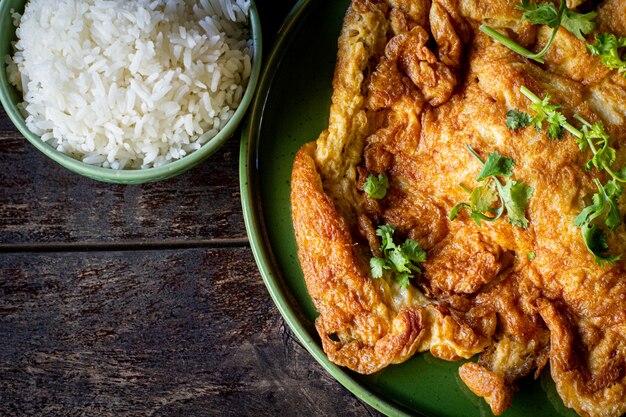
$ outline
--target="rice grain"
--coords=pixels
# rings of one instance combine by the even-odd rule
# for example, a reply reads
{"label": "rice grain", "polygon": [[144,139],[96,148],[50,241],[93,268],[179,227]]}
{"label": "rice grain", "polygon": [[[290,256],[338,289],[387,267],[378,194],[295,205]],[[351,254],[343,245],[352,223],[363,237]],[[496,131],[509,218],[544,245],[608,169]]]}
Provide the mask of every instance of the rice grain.
{"label": "rice grain", "polygon": [[162,166],[194,151],[215,136],[232,116],[240,102],[251,73],[252,47],[248,26],[249,0],[57,0],[29,0],[23,15],[12,13],[18,40],[14,45],[14,56],[6,58],[9,81],[23,92],[24,101],[20,106],[29,129],[58,150],[90,164],[117,169],[136,169]]}

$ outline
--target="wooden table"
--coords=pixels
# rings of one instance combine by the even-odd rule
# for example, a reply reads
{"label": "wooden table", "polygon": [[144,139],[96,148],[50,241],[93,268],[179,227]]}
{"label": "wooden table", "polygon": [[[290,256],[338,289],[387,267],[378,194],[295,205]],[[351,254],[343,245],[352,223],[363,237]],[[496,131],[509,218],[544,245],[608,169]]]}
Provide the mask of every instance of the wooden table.
{"label": "wooden table", "polygon": [[[262,283],[245,234],[238,184],[239,132],[217,153],[199,167],[169,181],[137,186],[103,184],[72,174],[44,157],[17,132],[4,112],[0,112],[0,416],[137,415],[207,416],[211,415],[355,416],[377,414],[332,379],[311,357],[285,325]],[[263,24],[266,55],[282,20],[296,0],[257,0]]]}

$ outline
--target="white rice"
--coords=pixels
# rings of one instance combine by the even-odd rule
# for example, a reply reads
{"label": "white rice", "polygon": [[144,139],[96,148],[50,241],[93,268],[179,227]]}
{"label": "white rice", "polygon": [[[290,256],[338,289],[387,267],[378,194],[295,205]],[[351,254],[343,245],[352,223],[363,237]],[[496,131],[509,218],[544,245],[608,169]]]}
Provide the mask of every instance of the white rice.
{"label": "white rice", "polygon": [[23,15],[13,14],[18,40],[14,45],[15,55],[6,59],[9,81],[23,92],[24,101],[21,106],[28,128],[58,150],[86,163],[116,169],[129,169],[158,167],[189,154],[215,136],[231,117],[241,100],[251,72],[252,44],[248,28],[249,0],[29,0]]}

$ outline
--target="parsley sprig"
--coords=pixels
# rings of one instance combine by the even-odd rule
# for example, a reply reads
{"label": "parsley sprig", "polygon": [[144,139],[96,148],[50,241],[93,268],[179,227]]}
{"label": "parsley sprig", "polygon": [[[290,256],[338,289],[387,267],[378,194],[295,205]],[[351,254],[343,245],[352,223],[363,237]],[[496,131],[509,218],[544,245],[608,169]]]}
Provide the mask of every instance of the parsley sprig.
{"label": "parsley sprig", "polygon": [[[463,209],[470,210],[470,216],[478,226],[482,226],[482,221],[494,221],[500,218],[505,210],[510,223],[521,228],[528,228],[528,221],[525,216],[525,212],[534,190],[525,184],[510,179],[514,165],[514,160],[501,155],[496,151],[488,155],[487,161],[483,160],[470,145],[467,145],[469,151],[483,166],[476,181],[485,181],[485,185],[481,185],[472,190],[463,184],[460,186],[470,194],[470,203],[458,203],[450,212],[450,220],[454,220]],[[505,177],[503,183],[497,176]]]}
{"label": "parsley sprig", "polygon": [[381,278],[385,270],[394,273],[395,279],[402,288],[406,288],[409,284],[409,279],[416,273],[421,273],[421,268],[417,265],[426,261],[427,255],[425,251],[420,247],[419,243],[411,239],[406,239],[401,245],[396,245],[393,240],[393,236],[395,229],[393,226],[386,224],[378,227],[375,234],[381,238],[381,251],[384,257],[374,257],[370,258],[370,267],[373,278]]}
{"label": "parsley sprig", "polygon": [[547,52],[552,44],[560,27],[562,26],[573,34],[579,39],[584,40],[584,35],[590,34],[595,28],[595,24],[594,20],[597,14],[594,12],[583,14],[578,13],[568,8],[565,0],[561,0],[560,7],[557,9],[552,3],[544,2],[538,3],[535,1],[522,0],[520,4],[516,5],[516,9],[523,10],[522,20],[527,20],[534,24],[544,24],[553,29],[552,33],[548,41],[542,50],[537,53],[533,53],[489,26],[484,24],[478,28],[493,39],[526,58],[534,60],[540,63],[545,62],[542,58]]}
{"label": "parsley sprig", "polygon": [[[582,153],[590,149],[593,155],[585,165],[586,170],[594,168],[599,171],[604,171],[612,178],[604,185],[597,179],[593,180],[599,191],[593,195],[591,204],[584,208],[579,215],[575,218],[574,225],[580,227],[583,240],[588,249],[594,256],[595,262],[602,266],[612,265],[621,258],[621,254],[613,254],[609,252],[606,233],[601,225],[605,226],[610,232],[615,233],[617,228],[622,224],[622,217],[618,208],[618,200],[623,192],[623,187],[620,183],[626,182],[626,167],[619,169],[613,169],[616,158],[616,150],[610,146],[610,136],[601,122],[590,123],[579,115],[573,117],[582,124],[581,130],[576,128],[568,122],[564,114],[557,110],[561,107],[550,103],[550,96],[541,99],[526,87],[522,87],[521,92],[532,101],[532,108],[538,113],[532,120],[539,116],[548,122],[548,135],[554,139],[550,132],[566,130],[573,135]],[[546,114],[554,114],[549,118],[545,117]]]}
{"label": "parsley sprig", "polygon": [[381,199],[385,197],[389,188],[389,183],[387,175],[385,173],[381,173],[377,176],[373,174],[369,174],[363,186],[363,190],[372,198],[377,199]]}
{"label": "parsley sprig", "polygon": [[607,33],[600,33],[595,35],[595,43],[587,45],[588,50],[595,56],[600,56],[602,63],[607,67],[613,69],[617,69],[618,73],[626,76],[626,61],[624,53],[619,50],[626,47],[626,37],[617,37],[616,35]]}

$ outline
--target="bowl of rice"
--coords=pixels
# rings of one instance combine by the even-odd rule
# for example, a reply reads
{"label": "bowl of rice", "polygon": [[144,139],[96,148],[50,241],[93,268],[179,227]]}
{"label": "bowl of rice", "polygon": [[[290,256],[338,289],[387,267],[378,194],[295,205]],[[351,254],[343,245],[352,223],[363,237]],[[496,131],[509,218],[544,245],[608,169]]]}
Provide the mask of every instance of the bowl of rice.
{"label": "bowl of rice", "polygon": [[0,5],[0,100],[7,114],[20,132],[38,149],[53,160],[71,171],[100,181],[130,184],[161,180],[175,176],[197,165],[218,149],[232,135],[243,118],[256,87],[261,65],[261,30],[257,10],[252,0],[1,0]]}

